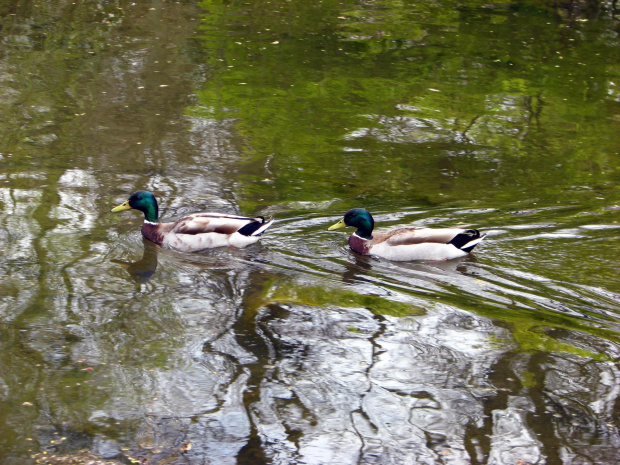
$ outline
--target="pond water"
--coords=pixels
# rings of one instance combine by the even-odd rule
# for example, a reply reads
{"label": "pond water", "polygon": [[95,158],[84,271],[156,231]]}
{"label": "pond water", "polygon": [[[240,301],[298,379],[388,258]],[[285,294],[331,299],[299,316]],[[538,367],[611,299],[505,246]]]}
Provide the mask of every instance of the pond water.
{"label": "pond water", "polygon": [[[14,0],[0,3],[0,461],[3,465],[85,463],[94,456],[111,463],[178,464],[610,464],[619,463],[620,355],[620,137],[620,83],[618,21],[612,2],[363,1],[70,1]],[[256,246],[188,254],[160,248],[141,239],[139,212],[110,213],[110,209],[141,188],[155,192],[165,221],[199,210],[274,216],[277,221]],[[473,255],[454,261],[399,263],[359,256],[349,250],[345,234],[326,230],[350,208],[362,206],[373,212],[379,230],[401,225],[471,226],[488,234]]]}

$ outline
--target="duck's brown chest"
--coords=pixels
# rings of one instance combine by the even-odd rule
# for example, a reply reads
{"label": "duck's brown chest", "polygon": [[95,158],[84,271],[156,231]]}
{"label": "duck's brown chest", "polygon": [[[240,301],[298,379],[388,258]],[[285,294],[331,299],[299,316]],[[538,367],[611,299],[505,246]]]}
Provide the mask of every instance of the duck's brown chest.
{"label": "duck's brown chest", "polygon": [[349,238],[349,245],[351,249],[358,253],[365,255],[369,254],[370,245],[370,241],[363,239],[353,233]]}
{"label": "duck's brown chest", "polygon": [[164,236],[165,235],[161,232],[158,224],[149,223],[145,222],[142,226],[141,231],[143,236],[147,239],[159,245],[162,245]]}

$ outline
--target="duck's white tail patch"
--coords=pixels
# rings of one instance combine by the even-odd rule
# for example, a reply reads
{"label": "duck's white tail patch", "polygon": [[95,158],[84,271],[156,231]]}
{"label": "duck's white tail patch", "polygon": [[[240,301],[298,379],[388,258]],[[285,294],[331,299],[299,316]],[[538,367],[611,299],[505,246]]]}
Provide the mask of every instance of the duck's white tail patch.
{"label": "duck's white tail patch", "polygon": [[462,250],[466,252],[471,252],[475,246],[479,243],[485,238],[486,234],[484,234],[479,237],[473,240],[468,242],[460,248]]}

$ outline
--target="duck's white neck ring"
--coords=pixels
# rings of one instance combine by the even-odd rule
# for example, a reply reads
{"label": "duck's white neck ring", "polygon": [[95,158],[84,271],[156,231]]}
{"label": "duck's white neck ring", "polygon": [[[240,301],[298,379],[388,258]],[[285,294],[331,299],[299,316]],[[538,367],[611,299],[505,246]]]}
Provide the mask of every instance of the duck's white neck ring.
{"label": "duck's white neck ring", "polygon": [[144,222],[144,224],[156,225],[159,223],[152,222],[145,219]]}

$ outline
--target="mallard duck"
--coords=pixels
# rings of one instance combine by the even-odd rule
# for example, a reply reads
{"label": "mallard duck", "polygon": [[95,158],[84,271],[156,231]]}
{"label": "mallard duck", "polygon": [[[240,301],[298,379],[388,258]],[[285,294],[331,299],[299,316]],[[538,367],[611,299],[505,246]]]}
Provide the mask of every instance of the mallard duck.
{"label": "mallard duck", "polygon": [[356,208],[348,211],[340,221],[328,228],[329,231],[349,226],[358,228],[349,238],[349,245],[351,249],[361,254],[375,256],[397,261],[430,260],[449,260],[467,255],[485,237],[478,230],[472,229],[451,228],[437,229],[414,227],[397,228],[386,232],[373,232],[374,226],[374,221],[370,213],[366,209]]}
{"label": "mallard duck", "polygon": [[128,200],[110,211],[117,212],[132,209],[141,210],[144,214],[144,220],[141,230],[143,237],[159,245],[167,246],[185,252],[191,252],[205,249],[228,246],[242,248],[258,241],[260,237],[273,223],[273,218],[266,221],[264,217],[249,218],[247,217],[210,212],[206,213],[195,213],[170,223],[159,223],[157,201],[152,193],[145,191],[137,191],[130,196]]}

